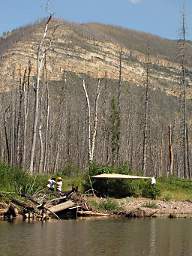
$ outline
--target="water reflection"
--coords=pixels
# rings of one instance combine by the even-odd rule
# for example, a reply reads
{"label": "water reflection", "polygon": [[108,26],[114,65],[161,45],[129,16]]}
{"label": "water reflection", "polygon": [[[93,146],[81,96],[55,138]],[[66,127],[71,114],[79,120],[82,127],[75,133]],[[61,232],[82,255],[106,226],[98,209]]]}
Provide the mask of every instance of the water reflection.
{"label": "water reflection", "polygon": [[192,256],[192,223],[190,219],[153,219],[131,220],[123,219],[119,220],[113,219],[79,220],[44,223],[23,223],[25,222],[12,223],[2,222],[0,225],[0,256],[40,256],[44,255],[49,256],[77,256],[81,255],[86,256],[143,256],[183,256]]}

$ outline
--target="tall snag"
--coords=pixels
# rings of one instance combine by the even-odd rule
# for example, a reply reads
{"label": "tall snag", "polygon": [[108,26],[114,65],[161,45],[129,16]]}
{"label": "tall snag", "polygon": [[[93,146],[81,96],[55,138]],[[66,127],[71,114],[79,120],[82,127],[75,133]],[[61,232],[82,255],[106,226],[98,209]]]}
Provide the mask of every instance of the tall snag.
{"label": "tall snag", "polygon": [[91,108],[90,101],[86,86],[85,81],[83,78],[83,87],[86,99],[88,110],[88,147],[89,159],[89,163],[92,163],[94,158],[95,150],[96,139],[98,122],[98,107],[99,99],[101,92],[101,81],[102,80],[98,79],[96,97],[95,96],[94,113],[93,111],[94,118],[93,123],[93,127],[92,129],[91,122]]}
{"label": "tall snag", "polygon": [[143,131],[143,137],[142,154],[142,170],[144,175],[146,175],[147,156],[147,152],[148,138],[149,118],[149,81],[150,63],[150,58],[149,53],[150,55],[150,50],[148,46],[147,52],[146,69],[146,73],[145,88],[145,92],[144,109],[144,114]]}
{"label": "tall snag", "polygon": [[168,127],[168,135],[169,141],[168,139],[169,143],[168,150],[169,150],[168,159],[168,173],[171,175],[173,175],[173,165],[174,161],[173,146],[173,128],[171,124]]}
{"label": "tall snag", "polygon": [[120,161],[120,157],[119,153],[120,149],[120,142],[121,124],[121,97],[122,79],[122,59],[123,51],[121,47],[119,54],[119,74],[118,85],[117,98],[117,102],[115,97],[112,98],[111,105],[111,117],[112,131],[111,129],[112,137],[112,142],[111,140],[112,146],[112,163],[113,165],[117,164],[118,165]]}
{"label": "tall snag", "polygon": [[186,81],[186,54],[186,27],[185,14],[183,10],[182,19],[182,24],[181,37],[178,42],[179,50],[180,73],[180,122],[181,142],[181,148],[182,160],[182,164],[181,168],[184,172],[179,175],[185,178],[189,177],[188,176],[187,171],[187,160],[186,156],[187,150],[187,146],[186,127]]}
{"label": "tall snag", "polygon": [[37,58],[37,80],[35,86],[35,109],[33,127],[32,144],[30,162],[30,167],[29,169],[30,173],[33,173],[34,167],[34,161],[36,144],[37,134],[37,129],[39,117],[39,95],[40,83],[40,79],[42,71],[44,64],[46,52],[46,44],[45,40],[47,36],[48,26],[52,16],[50,15],[46,23],[43,36],[40,43],[38,47]]}

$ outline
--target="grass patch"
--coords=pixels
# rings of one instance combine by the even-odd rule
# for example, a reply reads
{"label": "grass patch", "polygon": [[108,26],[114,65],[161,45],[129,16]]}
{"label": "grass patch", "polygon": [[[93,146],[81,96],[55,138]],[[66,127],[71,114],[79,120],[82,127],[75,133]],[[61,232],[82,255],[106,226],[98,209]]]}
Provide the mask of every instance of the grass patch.
{"label": "grass patch", "polygon": [[[51,175],[41,175],[37,174],[31,175],[26,171],[17,168],[11,167],[1,164],[0,165],[0,191],[3,192],[10,192],[10,195],[24,193],[32,195],[32,194],[37,193],[46,189],[47,187],[47,182]],[[83,179],[81,176],[76,176],[68,177],[63,175],[59,174],[53,175],[54,177],[61,176],[63,179],[63,186],[61,190],[66,191],[71,189],[72,185],[77,186],[80,190],[82,189],[82,185]],[[5,197],[8,197],[9,194],[5,193]]]}
{"label": "grass patch", "polygon": [[116,201],[110,198],[106,198],[108,199],[103,199],[98,201],[94,200],[91,200],[90,199],[89,204],[93,210],[97,211],[106,212],[113,212],[118,211],[122,209]]}
{"label": "grass patch", "polygon": [[161,191],[161,194],[160,199],[162,199],[166,201],[174,200],[178,201],[185,200],[192,200],[192,181],[188,180],[180,179],[176,177],[172,177],[166,178],[163,177],[158,179],[159,187]]}

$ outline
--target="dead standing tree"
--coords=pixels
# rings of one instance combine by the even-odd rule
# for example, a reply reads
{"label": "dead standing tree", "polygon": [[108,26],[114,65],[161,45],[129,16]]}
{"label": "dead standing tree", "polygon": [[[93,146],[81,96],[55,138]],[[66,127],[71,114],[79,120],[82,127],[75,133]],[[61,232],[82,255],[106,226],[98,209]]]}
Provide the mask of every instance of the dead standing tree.
{"label": "dead standing tree", "polygon": [[145,89],[145,93],[144,110],[144,120],[143,133],[143,137],[142,154],[142,170],[144,175],[146,175],[147,158],[147,154],[148,138],[149,119],[149,81],[150,63],[150,59],[149,54],[150,50],[148,46],[147,52],[146,69],[146,74]]}
{"label": "dead standing tree", "polygon": [[119,54],[119,73],[118,86],[117,97],[112,97],[111,106],[111,139],[112,159],[112,163],[113,165],[117,164],[118,165],[120,161],[120,153],[119,155],[120,147],[120,143],[121,123],[121,98],[122,78],[122,58],[123,52],[121,47]]}
{"label": "dead standing tree", "polygon": [[187,159],[186,155],[187,151],[187,145],[186,126],[186,82],[187,84],[186,77],[186,31],[186,27],[185,14],[183,10],[182,19],[182,26],[181,37],[179,41],[178,40],[179,52],[180,71],[181,71],[180,76],[180,113],[181,117],[180,122],[181,138],[181,142],[182,166],[183,172],[179,175],[182,176],[185,178],[189,177],[188,176],[187,171]]}
{"label": "dead standing tree", "polygon": [[90,99],[87,90],[84,78],[83,80],[83,87],[86,99],[88,110],[88,147],[89,159],[89,163],[92,163],[94,158],[95,152],[96,137],[97,133],[98,117],[98,107],[99,99],[101,92],[102,87],[101,86],[101,81],[102,80],[98,79],[96,96],[95,99],[94,110],[93,114],[94,116],[93,127],[93,131],[91,131],[91,110]]}
{"label": "dead standing tree", "polygon": [[[24,134],[24,126],[23,111],[24,93],[24,89],[26,82],[26,78],[27,70],[25,67],[24,73],[22,78],[20,74],[19,94],[18,111],[17,115],[18,115],[16,126],[16,142],[15,140],[16,148],[16,161],[17,165],[21,168],[22,167],[23,159],[23,148],[24,140],[23,142]],[[21,73],[21,70],[20,71]]]}
{"label": "dead standing tree", "polygon": [[168,173],[171,175],[173,175],[173,166],[174,160],[173,145],[173,128],[171,124],[168,127],[168,135],[169,141],[168,152],[169,150],[168,159]]}
{"label": "dead standing tree", "polygon": [[120,141],[121,125],[121,95],[122,79],[122,58],[123,52],[121,47],[119,55],[119,73],[118,88],[118,92],[117,103],[118,107],[117,126],[117,136],[118,134],[117,141],[117,150],[116,161],[118,165],[120,161],[119,150],[120,152]]}
{"label": "dead standing tree", "polygon": [[38,47],[37,58],[37,78],[35,86],[35,105],[34,118],[33,127],[32,144],[30,162],[30,167],[29,169],[30,173],[33,173],[34,169],[34,161],[36,144],[37,136],[37,132],[39,116],[39,99],[40,79],[44,64],[46,53],[47,48],[46,43],[46,39],[48,30],[48,26],[52,16],[50,15],[46,23],[43,36],[40,43]]}
{"label": "dead standing tree", "polygon": [[7,123],[7,119],[9,119],[10,113],[10,106],[8,106],[5,110],[3,118],[4,120],[4,125],[5,139],[6,149],[7,157],[7,161],[9,165],[11,164],[10,149],[9,137]]}
{"label": "dead standing tree", "polygon": [[24,122],[23,127],[24,125],[23,138],[23,162],[22,166],[23,168],[26,167],[26,162],[27,144],[27,126],[28,122],[29,108],[29,90],[30,82],[31,68],[31,63],[30,60],[28,64],[27,79],[27,83],[24,83],[23,92],[24,96],[23,103]]}

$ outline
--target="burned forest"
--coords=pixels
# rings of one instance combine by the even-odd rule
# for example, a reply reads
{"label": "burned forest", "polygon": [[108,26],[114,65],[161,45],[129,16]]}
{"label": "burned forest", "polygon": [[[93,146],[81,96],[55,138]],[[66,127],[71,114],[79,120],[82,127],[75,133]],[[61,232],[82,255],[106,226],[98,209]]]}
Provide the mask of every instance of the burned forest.
{"label": "burned forest", "polygon": [[0,96],[0,161],[11,166],[17,166],[32,173],[56,173],[70,165],[83,170],[93,162],[103,166],[119,166],[128,165],[132,172],[153,176],[166,176],[173,175],[183,178],[191,178],[192,148],[192,125],[190,113],[192,108],[191,95],[191,76],[192,72],[190,60],[192,54],[190,41],[186,41],[184,32],[179,42],[164,39],[147,34],[110,26],[98,24],[74,24],[54,19],[50,16],[48,20],[12,31],[0,39],[0,65],[1,69]]}

